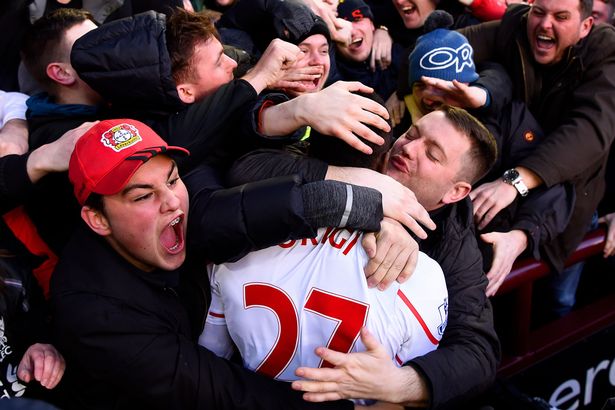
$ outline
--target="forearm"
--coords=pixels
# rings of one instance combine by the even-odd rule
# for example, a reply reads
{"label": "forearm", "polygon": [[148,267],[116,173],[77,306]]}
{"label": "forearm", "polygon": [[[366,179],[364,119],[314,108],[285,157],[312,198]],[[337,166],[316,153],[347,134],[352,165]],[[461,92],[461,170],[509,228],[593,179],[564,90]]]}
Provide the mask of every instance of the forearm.
{"label": "forearm", "polygon": [[268,107],[261,112],[260,132],[265,135],[270,136],[284,136],[290,134],[302,126],[308,125],[306,121],[301,118],[301,96],[286,102]]}

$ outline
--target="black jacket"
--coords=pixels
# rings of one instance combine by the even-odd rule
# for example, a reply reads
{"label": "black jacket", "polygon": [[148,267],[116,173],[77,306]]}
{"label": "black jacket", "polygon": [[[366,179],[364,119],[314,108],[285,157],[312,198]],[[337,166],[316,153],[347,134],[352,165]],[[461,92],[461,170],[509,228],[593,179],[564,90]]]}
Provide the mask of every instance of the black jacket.
{"label": "black jacket", "polygon": [[[494,379],[500,354],[499,342],[493,326],[492,307],[485,294],[487,280],[482,269],[482,258],[476,242],[472,218],[472,207],[468,198],[458,203],[450,205],[433,212],[432,217],[438,226],[437,231],[429,233],[429,239],[420,243],[419,248],[442,265],[449,294],[448,323],[439,347],[425,356],[417,358],[408,363],[423,375],[430,391],[431,409],[457,405],[486,389]],[[298,155],[291,155],[281,151],[264,150],[246,156],[236,162],[229,176],[230,182],[236,184],[274,175],[297,173],[306,181],[314,181],[324,178],[327,170],[327,164],[319,160]]]}
{"label": "black jacket", "polygon": [[433,408],[458,408],[464,400],[477,395],[490,386],[494,379],[500,355],[500,348],[497,335],[493,326],[493,314],[491,304],[485,293],[488,281],[482,269],[482,257],[477,244],[473,221],[472,204],[468,197],[459,202],[447,205],[429,213],[437,226],[436,230],[429,233],[428,239],[419,242],[419,249],[437,261],[443,269],[449,294],[448,319],[447,326],[438,349],[420,357],[413,359],[409,364],[423,374],[429,385]]}
{"label": "black jacket", "polygon": [[187,314],[177,292],[179,271],[170,272],[156,271],[146,273],[132,266],[115,252],[103,239],[84,227],[75,236],[69,244],[52,280],[52,300],[55,316],[55,342],[67,359],[67,382],[72,388],[65,407],[79,409],[136,409],[140,408],[163,409],[267,409],[352,408],[350,403],[336,402],[318,406],[303,401],[300,394],[291,390],[288,384],[274,381],[249,371],[216,356],[196,343]]}

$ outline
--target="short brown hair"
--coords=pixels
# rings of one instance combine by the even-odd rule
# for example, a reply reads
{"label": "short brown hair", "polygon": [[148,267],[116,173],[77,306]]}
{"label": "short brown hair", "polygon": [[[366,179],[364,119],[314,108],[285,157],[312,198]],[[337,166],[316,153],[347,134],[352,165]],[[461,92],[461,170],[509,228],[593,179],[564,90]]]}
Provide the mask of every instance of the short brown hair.
{"label": "short brown hair", "polygon": [[53,62],[69,63],[71,50],[67,45],[65,39],[65,33],[74,26],[88,20],[97,24],[90,12],[80,9],[62,8],[54,11],[36,21],[27,31],[22,42],[21,55],[26,68],[45,90],[52,94],[55,89],[55,82],[49,78],[46,72],[48,65]]}
{"label": "short brown hair", "polygon": [[167,18],[166,27],[166,36],[167,48],[171,62],[171,69],[173,78],[176,84],[195,79],[196,73],[194,67],[194,55],[196,47],[212,38],[220,39],[219,35],[214,25],[215,17],[215,13],[206,10],[201,12],[191,12],[181,8],[176,8],[172,14]]}
{"label": "short brown hair", "polygon": [[475,183],[487,174],[496,161],[497,157],[497,144],[495,138],[491,133],[479,120],[463,109],[446,105],[443,105],[437,109],[445,113],[446,118],[450,120],[455,128],[469,138],[470,142],[470,148],[466,154],[463,162],[462,169],[459,171],[458,178],[471,184]]}

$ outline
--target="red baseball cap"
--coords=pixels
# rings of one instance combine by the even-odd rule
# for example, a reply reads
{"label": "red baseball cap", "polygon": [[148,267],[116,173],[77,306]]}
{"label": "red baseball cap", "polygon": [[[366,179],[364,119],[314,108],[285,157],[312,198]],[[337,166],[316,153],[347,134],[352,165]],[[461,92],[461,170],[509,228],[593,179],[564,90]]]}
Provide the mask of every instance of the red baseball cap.
{"label": "red baseball cap", "polygon": [[113,119],[101,121],[91,128],[77,141],[69,162],[69,179],[73,183],[75,196],[82,206],[92,192],[104,195],[112,195],[118,193],[127,183],[140,166],[156,155],[171,152],[178,152],[189,156],[189,151],[181,147],[170,146],[148,126],[138,121],[129,119]]}

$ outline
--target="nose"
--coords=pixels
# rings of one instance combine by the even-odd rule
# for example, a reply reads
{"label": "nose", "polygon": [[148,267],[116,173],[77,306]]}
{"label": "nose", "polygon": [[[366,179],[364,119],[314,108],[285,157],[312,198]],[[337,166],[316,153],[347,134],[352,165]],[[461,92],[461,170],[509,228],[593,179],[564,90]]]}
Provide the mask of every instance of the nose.
{"label": "nose", "polygon": [[179,209],[181,202],[179,197],[176,191],[170,187],[166,187],[161,195],[162,196],[161,201],[161,212],[163,213],[172,212]]}
{"label": "nose", "polygon": [[540,18],[539,22],[539,26],[544,29],[547,29],[551,28],[552,24],[552,20],[549,14],[546,14]]}
{"label": "nose", "polygon": [[310,51],[308,55],[308,65],[313,66],[320,65],[324,66],[325,64],[325,60],[329,58],[328,54],[323,54],[317,51]]}
{"label": "nose", "polygon": [[403,150],[404,154],[409,158],[411,159],[415,159],[417,155],[417,151],[420,145],[420,138],[416,139],[410,140],[404,145]]}
{"label": "nose", "polygon": [[230,57],[229,57],[226,55],[222,56],[226,59],[225,63],[229,68],[229,70],[234,70],[237,66],[238,65],[236,61]]}

